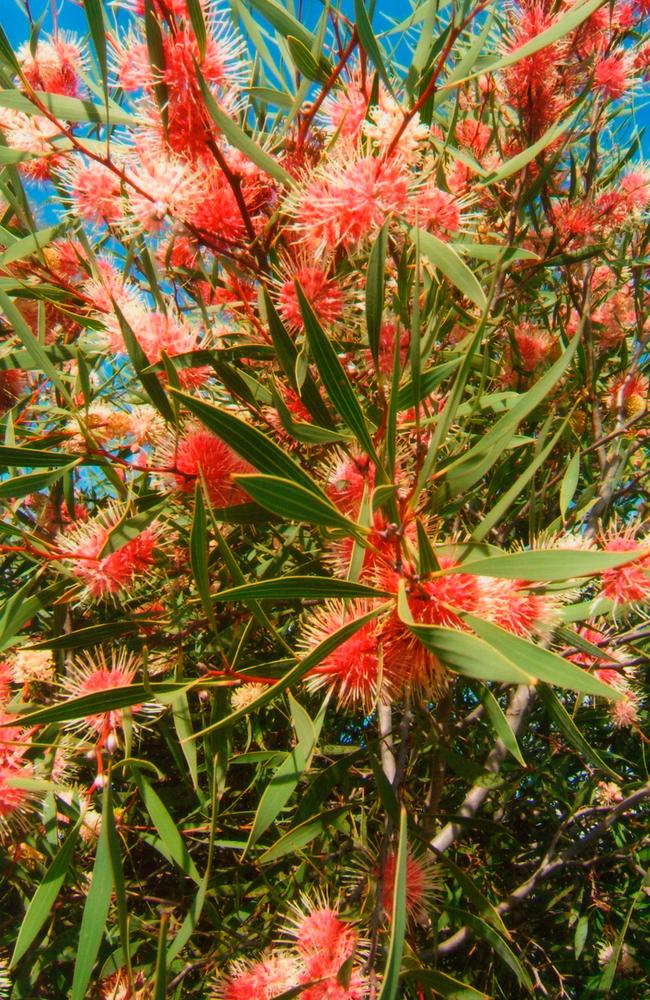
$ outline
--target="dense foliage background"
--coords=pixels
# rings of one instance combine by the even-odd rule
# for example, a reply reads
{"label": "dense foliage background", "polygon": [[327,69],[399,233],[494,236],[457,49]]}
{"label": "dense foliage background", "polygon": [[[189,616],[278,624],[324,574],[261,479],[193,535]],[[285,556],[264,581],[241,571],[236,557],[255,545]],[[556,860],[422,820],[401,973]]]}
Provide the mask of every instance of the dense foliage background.
{"label": "dense foliage background", "polygon": [[647,533],[649,181],[632,115],[646,99],[648,0],[520,0],[515,4],[423,1],[397,19],[378,6],[296,8],[286,0],[83,0],[87,35],[65,32],[71,0],[43,10],[24,0],[2,7],[0,41],[0,506],[0,867],[0,997],[341,999],[649,996],[646,711],[650,545]]}

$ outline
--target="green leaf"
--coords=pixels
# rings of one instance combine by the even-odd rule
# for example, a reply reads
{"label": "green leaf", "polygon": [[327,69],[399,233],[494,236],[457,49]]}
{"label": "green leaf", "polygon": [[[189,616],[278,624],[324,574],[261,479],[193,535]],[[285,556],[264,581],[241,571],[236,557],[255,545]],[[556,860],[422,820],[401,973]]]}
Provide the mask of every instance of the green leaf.
{"label": "green leaf", "polygon": [[286,186],[290,187],[294,186],[294,179],[271,155],[266,152],[225,112],[218,105],[197,66],[196,69],[198,82],[207,108],[212,118],[230,144],[239,150],[253,163],[267,174]]}
{"label": "green leaf", "polygon": [[0,255],[0,269],[4,269],[7,265],[14,263],[32,255],[37,251],[48,245],[62,229],[61,223],[38,231],[16,241]]}
{"label": "green leaf", "polygon": [[216,623],[211,600],[208,562],[209,540],[206,514],[201,483],[197,481],[195,491],[195,507],[190,538],[190,558],[194,579],[204,612],[216,632]]}
{"label": "green leaf", "polygon": [[481,683],[476,686],[476,693],[487,714],[492,726],[506,748],[522,767],[526,766],[516,737],[505,714],[491,690],[486,685]]}
{"label": "green leaf", "polygon": [[278,30],[283,37],[287,38],[291,35],[300,40],[305,47],[310,51],[314,41],[314,37],[308,29],[291,15],[284,7],[272,0],[250,0],[250,4]]}
{"label": "green leaf", "polygon": [[312,81],[322,82],[326,81],[329,74],[328,67],[323,67],[315,58],[307,46],[299,39],[291,35],[287,36],[287,44],[291,58],[297,70],[301,73],[308,79]]}
{"label": "green leaf", "polygon": [[385,62],[378,42],[375,35],[363,0],[354,0],[354,7],[356,26],[362,47],[373,63],[385,85],[393,93],[392,83],[386,69]]}
{"label": "green leaf", "polygon": [[552,685],[577,691],[583,693],[616,700],[620,700],[623,696],[612,688],[574,663],[564,659],[557,654],[472,615],[467,614],[462,617],[476,633],[496,651],[513,662],[520,664],[533,677]]}
{"label": "green leaf", "polygon": [[0,481],[0,499],[17,499],[39,491],[43,489],[62,478],[65,474],[77,466],[78,459],[61,468],[47,472],[35,472],[6,479]]}
{"label": "green leaf", "polygon": [[187,0],[187,7],[191,22],[197,42],[201,63],[205,59],[207,38],[207,34],[206,27],[200,0]]}
{"label": "green leaf", "polygon": [[479,182],[479,187],[497,183],[520,171],[539,155],[547,146],[571,127],[569,122],[563,121],[554,124],[545,131],[541,138],[525,150],[506,161],[493,172]]}
{"label": "green leaf", "polygon": [[[109,840],[109,824],[102,822],[90,887],[87,893],[82,917],[70,996],[72,1000],[84,1000],[100,945],[103,937],[108,916],[113,885],[113,879]],[[105,802],[108,794],[108,785],[103,796]]]}
{"label": "green leaf", "polygon": [[87,716],[130,707],[150,701],[154,697],[169,700],[197,682],[186,684],[164,681],[147,685],[137,684],[105,690],[75,698],[71,698],[59,704],[21,714],[21,723],[26,726],[65,722],[83,718]]}
{"label": "green leaf", "polygon": [[421,253],[451,281],[461,292],[465,296],[482,310],[486,308],[487,302],[485,295],[474,274],[451,246],[424,230],[418,229],[411,229],[410,234],[411,240],[419,245]]}
{"label": "green leaf", "polygon": [[186,691],[183,692],[171,702],[172,714],[174,725],[188,768],[194,789],[198,791],[199,787],[197,754],[196,745],[191,738],[193,734],[192,718],[190,710]]}
{"label": "green leaf", "polygon": [[493,262],[499,260],[503,264],[513,261],[528,260],[540,260],[539,255],[527,250],[514,246],[508,246],[507,244],[477,243],[453,241],[450,245],[457,251],[478,259]]}
{"label": "green leaf", "polygon": [[71,866],[71,862],[81,826],[80,819],[71,830],[47,870],[30,901],[19,930],[10,964],[15,967],[28,949],[51,914],[54,904]]}
{"label": "green leaf", "polygon": [[330,340],[325,333],[298,281],[296,280],[296,289],[309,347],[328,395],[337,411],[353,432],[360,444],[376,465],[380,465],[368,427],[367,422],[353,388]]}
{"label": "green leaf", "polygon": [[165,805],[138,768],[132,768],[133,776],[146,809],[160,839],[159,849],[169,860],[174,862],[184,874],[193,879],[198,885],[202,882],[194,863],[188,852],[185,843]]}
{"label": "green leaf", "polygon": [[171,390],[172,394],[189,410],[197,416],[205,426],[219,437],[251,465],[264,474],[290,480],[302,486],[316,495],[325,498],[325,494],[303,469],[281,448],[255,427],[225,410],[198,398],[177,390]]}
{"label": "green leaf", "polygon": [[386,221],[377,236],[370,252],[366,274],[365,305],[366,326],[369,345],[376,365],[378,361],[381,329],[385,294],[385,275],[388,229],[389,222]]}
{"label": "green leaf", "polygon": [[286,576],[243,585],[212,595],[212,600],[220,603],[237,601],[262,600],[298,600],[302,599],[319,600],[334,598],[352,599],[357,598],[385,598],[391,595],[388,592],[359,583],[327,577],[307,576]]}
{"label": "green leaf", "polygon": [[347,814],[349,810],[348,806],[340,806],[325,810],[296,826],[283,835],[256,860],[260,864],[267,864],[300,850],[315,839],[329,831],[341,817]]}
{"label": "green leaf", "polygon": [[40,467],[49,468],[56,466],[69,466],[71,459],[70,454],[20,447],[0,446],[0,466],[6,466],[22,468],[36,468]]}
{"label": "green leaf", "polygon": [[408,843],[407,838],[407,815],[405,809],[402,805],[400,817],[399,838],[395,869],[390,936],[387,951],[387,958],[379,1000],[396,1000],[399,995],[400,974],[406,928],[407,872]]}
{"label": "green leaf", "polygon": [[69,649],[84,648],[130,634],[136,634],[147,628],[160,627],[160,622],[153,620],[142,620],[119,622],[108,622],[76,630],[72,632],[46,639],[33,644],[30,648],[35,649]]}
{"label": "green leaf", "polygon": [[543,465],[553,450],[564,431],[568,421],[564,420],[549,443],[529,464],[508,490],[500,496],[498,500],[483,519],[477,528],[473,531],[471,536],[474,541],[482,541],[495,525],[499,524],[508,509]]}
{"label": "green leaf", "polygon": [[358,526],[346,518],[332,503],[317,496],[311,491],[302,486],[278,477],[265,475],[238,474],[233,477],[253,499],[262,506],[283,518],[340,529],[353,536],[358,533]]}
{"label": "green leaf", "polygon": [[606,764],[599,754],[590,744],[564,707],[552,688],[545,684],[539,684],[537,693],[557,728],[583,757],[592,764],[618,782],[624,780],[615,771]]}
{"label": "green leaf", "polygon": [[580,458],[581,452],[579,448],[572,457],[567,467],[561,482],[559,506],[562,520],[566,520],[568,509],[577,489],[580,473]]}
{"label": "green leaf", "polygon": [[164,131],[167,135],[168,121],[168,90],[164,80],[166,66],[164,44],[162,29],[152,0],[144,0],[144,23],[146,44],[154,82],[153,88]]}
{"label": "green leaf", "polygon": [[489,1000],[488,995],[438,970],[418,968],[407,970],[401,977],[406,981],[413,979],[426,986],[430,986],[436,993],[448,1000]]}
{"label": "green leaf", "polygon": [[[556,550],[534,550],[500,555],[489,558],[472,561],[471,572],[477,575],[519,580],[529,582],[541,582],[564,581],[585,576],[593,576],[647,555],[647,550],[641,549],[624,552],[608,552],[562,549]],[[456,566],[443,571],[452,574],[469,571],[467,566]]]}
{"label": "green leaf", "polygon": [[[65,122],[86,122],[133,126],[138,123],[136,118],[113,103],[109,104],[108,112],[105,106],[97,105],[90,101],[82,100],[76,98],[36,91],[34,96],[47,110],[58,119]],[[43,113],[27,96],[16,90],[0,90],[0,107],[10,108],[32,115],[42,115]]]}
{"label": "green leaf", "polygon": [[92,40],[101,70],[105,96],[107,100],[108,74],[108,69],[106,35],[103,12],[103,6],[101,0],[83,0],[84,6]]}

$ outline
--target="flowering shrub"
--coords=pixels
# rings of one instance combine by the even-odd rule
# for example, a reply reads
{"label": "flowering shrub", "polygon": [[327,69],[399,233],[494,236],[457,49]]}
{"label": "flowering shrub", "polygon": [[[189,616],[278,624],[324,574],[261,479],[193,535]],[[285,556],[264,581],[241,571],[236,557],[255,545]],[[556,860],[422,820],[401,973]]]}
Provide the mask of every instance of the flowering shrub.
{"label": "flowering shrub", "polygon": [[49,33],[24,0],[24,43],[14,49],[0,32],[0,409],[1,413],[0,852],[4,877],[0,946],[0,996],[350,1000],[447,997],[592,996],[639,997],[650,966],[642,920],[648,916],[644,676],[650,579],[647,491],[650,180],[628,121],[648,71],[647,3],[640,0],[517,0],[511,4],[422,2],[400,23],[361,3],[300,18],[282,1],[84,0],[88,38],[68,35],[55,15]]}

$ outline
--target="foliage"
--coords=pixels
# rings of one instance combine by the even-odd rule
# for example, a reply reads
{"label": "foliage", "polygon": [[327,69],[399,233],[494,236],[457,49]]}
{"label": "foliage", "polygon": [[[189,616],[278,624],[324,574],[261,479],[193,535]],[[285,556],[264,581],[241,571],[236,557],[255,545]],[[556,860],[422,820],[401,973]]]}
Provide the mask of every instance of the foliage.
{"label": "foliage", "polygon": [[0,404],[1,416],[0,809],[2,888],[0,997],[185,997],[345,999],[640,996],[650,968],[643,925],[648,916],[648,800],[643,669],[647,666],[650,547],[647,534],[649,177],[628,122],[648,70],[647,0],[520,0],[515,4],[423,1],[399,22],[359,0],[352,11],[329,5],[305,17],[288,1],[84,0],[87,39],[45,29],[24,0],[25,43],[15,50],[0,32]]}

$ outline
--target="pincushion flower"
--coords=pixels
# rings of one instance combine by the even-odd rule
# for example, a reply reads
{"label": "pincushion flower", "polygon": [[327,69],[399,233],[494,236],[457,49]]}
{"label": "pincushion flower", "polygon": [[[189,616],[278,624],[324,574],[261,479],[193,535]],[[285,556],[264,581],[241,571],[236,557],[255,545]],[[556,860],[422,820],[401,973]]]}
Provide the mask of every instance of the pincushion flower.
{"label": "pincushion flower", "polygon": [[[141,667],[141,658],[123,649],[112,650],[109,659],[102,649],[96,649],[75,658],[62,679],[62,686],[67,698],[78,698],[118,690],[136,683]],[[124,708],[112,708],[101,712],[88,715],[81,719],[71,721],[68,726],[77,731],[85,732],[102,746],[112,750],[117,746],[124,721]],[[154,715],[159,711],[161,706],[154,703],[130,705],[128,710],[133,716]]]}
{"label": "pincushion flower", "polygon": [[628,552],[639,551],[638,557],[620,566],[604,571],[601,578],[601,592],[603,596],[614,602],[614,606],[647,603],[650,599],[650,546],[647,539],[636,539],[633,528],[620,531],[611,528],[603,537],[603,550],[607,552]]}
{"label": "pincushion flower", "polygon": [[[440,888],[440,878],[437,868],[428,857],[415,853],[409,849],[406,861],[406,895],[405,904],[407,916],[416,923],[425,924],[428,920],[428,912]],[[382,870],[377,865],[373,873],[376,878],[382,877],[382,905],[386,916],[390,919],[392,915],[397,865],[397,853],[392,849],[388,851]]]}
{"label": "pincushion flower", "polygon": [[225,507],[245,502],[247,495],[242,487],[234,480],[233,475],[251,472],[252,468],[217,436],[197,425],[191,426],[176,440],[172,439],[162,442],[156,456],[157,464],[168,467],[169,473],[160,477],[163,484],[169,484],[182,493],[193,493],[198,480],[204,480],[210,502],[217,507]]}
{"label": "pincushion flower", "polygon": [[83,47],[79,39],[68,33],[57,32],[56,36],[49,39],[42,38],[37,41],[34,52],[27,43],[17,50],[17,57],[23,73],[34,90],[80,98],[84,89],[78,72],[86,69],[86,63]]}
{"label": "pincushion flower", "polygon": [[[327,689],[335,694],[340,705],[344,707],[362,706],[365,710],[371,710],[380,695],[390,692],[391,678],[381,671],[379,657],[379,639],[376,622],[370,620],[308,672],[306,680],[307,687],[311,690]],[[314,649],[345,625],[361,617],[371,610],[371,606],[363,602],[349,602],[347,606],[342,602],[328,601],[306,620],[303,629],[302,649],[305,654]]]}
{"label": "pincushion flower", "polygon": [[238,962],[231,965],[227,978],[218,982],[210,995],[215,1000],[273,1000],[298,984],[299,972],[299,963],[293,955],[275,952],[256,962]]}
{"label": "pincushion flower", "polygon": [[140,582],[154,564],[154,552],[159,531],[156,525],[149,526],[114,551],[103,554],[112,530],[117,527],[122,513],[117,506],[111,505],[101,514],[59,535],[57,541],[62,557],[62,561],[68,570],[82,585],[88,597],[97,598],[127,592]]}

